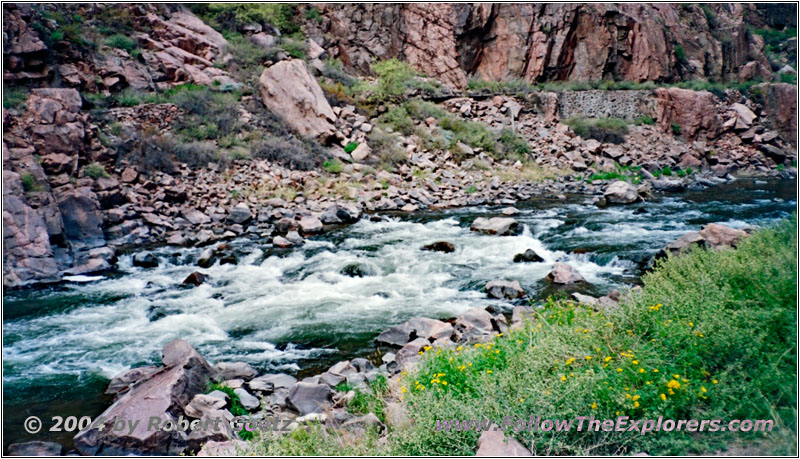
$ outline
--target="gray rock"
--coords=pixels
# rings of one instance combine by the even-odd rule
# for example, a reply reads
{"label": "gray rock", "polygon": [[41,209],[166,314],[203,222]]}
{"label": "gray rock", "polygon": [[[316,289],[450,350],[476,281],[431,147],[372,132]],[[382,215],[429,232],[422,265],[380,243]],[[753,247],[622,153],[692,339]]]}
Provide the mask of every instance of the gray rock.
{"label": "gray rock", "polygon": [[248,380],[256,376],[257,372],[246,362],[221,362],[214,366],[222,379],[236,379],[238,378]]}
{"label": "gray rock", "polygon": [[496,235],[514,235],[518,234],[522,231],[522,227],[516,220],[512,218],[496,217],[488,219],[483,217],[479,217],[472,222],[471,230],[485,234]]}
{"label": "gray rock", "polygon": [[[217,396],[213,396],[208,394],[197,394],[185,408],[184,411],[187,416],[198,419],[202,418],[206,414],[210,412],[224,409],[227,403],[227,394],[225,399]],[[225,392],[218,391],[223,394]]]}
{"label": "gray rock", "polygon": [[545,260],[540,256],[532,249],[527,249],[524,253],[516,254],[513,259],[514,263],[525,262],[542,262]]}
{"label": "gray rock", "polygon": [[478,449],[475,456],[496,457],[523,456],[532,456],[531,452],[518,441],[512,437],[505,436],[502,430],[489,428],[482,433],[478,441]]}
{"label": "gray rock", "polygon": [[604,197],[607,202],[617,204],[627,204],[635,202],[639,200],[639,194],[635,187],[630,183],[623,181],[617,181],[610,184],[604,191]]}
{"label": "gray rock", "polygon": [[321,232],[323,229],[323,225],[319,218],[311,216],[302,218],[298,223],[303,234],[307,235],[310,234],[315,234]]}
{"label": "gray rock", "polygon": [[328,385],[303,382],[299,382],[292,386],[287,397],[287,405],[298,412],[302,415],[313,413],[321,413],[332,406],[332,399],[334,392]]}
{"label": "gray rock", "polygon": [[281,389],[289,389],[297,383],[297,379],[287,374],[268,374],[255,378],[248,382],[248,386],[250,390],[270,393]]}
{"label": "gray rock", "polygon": [[486,284],[485,289],[489,297],[497,299],[514,299],[522,297],[526,294],[518,281],[495,280]]}
{"label": "gray rock", "polygon": [[553,268],[547,277],[552,283],[566,285],[577,283],[586,282],[586,281],[576,269],[565,263],[560,262],[555,264]]}
{"label": "gray rock", "polygon": [[252,214],[247,204],[243,202],[236,205],[226,219],[230,222],[238,224],[242,224],[247,222],[252,219]]}
{"label": "gray rock", "polygon": [[133,257],[132,265],[145,268],[152,268],[158,266],[158,261],[156,257],[150,252],[138,252]]}
{"label": "gray rock", "polygon": [[260,403],[259,399],[252,395],[243,388],[234,389],[234,393],[238,396],[241,403],[243,407],[249,411],[254,411],[260,407]]}

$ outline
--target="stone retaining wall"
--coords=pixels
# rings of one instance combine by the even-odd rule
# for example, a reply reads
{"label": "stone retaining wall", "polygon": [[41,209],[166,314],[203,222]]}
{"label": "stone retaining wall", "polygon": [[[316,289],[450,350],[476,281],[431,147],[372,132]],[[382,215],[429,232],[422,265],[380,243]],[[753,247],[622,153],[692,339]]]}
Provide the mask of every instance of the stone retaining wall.
{"label": "stone retaining wall", "polygon": [[558,108],[559,118],[566,119],[573,117],[598,118],[618,118],[630,120],[649,113],[647,109],[648,103],[651,98],[652,91],[646,90],[590,90],[588,91],[573,91],[563,92],[558,95]]}

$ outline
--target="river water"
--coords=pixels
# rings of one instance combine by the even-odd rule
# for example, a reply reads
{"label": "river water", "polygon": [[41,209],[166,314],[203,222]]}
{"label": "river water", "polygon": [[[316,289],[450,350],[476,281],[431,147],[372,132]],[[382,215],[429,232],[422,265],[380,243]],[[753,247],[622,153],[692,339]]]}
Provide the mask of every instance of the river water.
{"label": "river water", "polygon": [[[155,250],[160,266],[153,269],[132,268],[130,255],[121,256],[117,273],[95,278],[80,278],[50,288],[9,292],[3,299],[3,388],[5,448],[11,442],[49,439],[69,444],[71,435],[42,432],[33,437],[21,428],[25,417],[39,415],[49,427],[51,416],[97,416],[110,402],[101,395],[110,377],[125,369],[158,362],[162,345],[175,338],[185,339],[210,361],[246,361],[263,372],[282,371],[304,375],[347,357],[374,354],[372,339],[384,329],[414,316],[448,318],[477,305],[509,311],[513,304],[487,298],[481,287],[493,279],[518,280],[531,298],[542,298],[553,291],[543,279],[557,259],[570,263],[592,284],[581,291],[599,296],[609,290],[638,282],[641,263],[666,243],[711,221],[735,227],[766,224],[790,215],[796,207],[796,181],[740,180],[708,190],[663,196],[646,203],[598,209],[585,197],[571,197],[566,201],[544,200],[520,203],[517,218],[526,227],[520,236],[498,237],[471,233],[469,225],[475,217],[499,215],[500,208],[482,207],[406,215],[386,215],[379,221],[364,220],[306,241],[304,247],[285,251],[272,250],[267,241],[242,239],[232,242],[240,262],[201,270],[211,276],[206,285],[185,289],[180,282],[196,268],[194,261],[202,249],[167,247]],[[421,251],[422,245],[441,240],[452,242],[457,249],[451,254]],[[531,247],[546,260],[541,263],[512,263],[513,256]],[[341,274],[344,268],[356,265],[364,275],[358,278]]]}

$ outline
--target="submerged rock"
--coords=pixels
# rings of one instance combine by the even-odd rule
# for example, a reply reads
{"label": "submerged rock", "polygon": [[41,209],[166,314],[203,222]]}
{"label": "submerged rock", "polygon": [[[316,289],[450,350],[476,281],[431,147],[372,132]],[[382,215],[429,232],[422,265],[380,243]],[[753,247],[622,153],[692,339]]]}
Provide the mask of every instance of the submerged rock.
{"label": "submerged rock", "polygon": [[63,448],[61,444],[53,442],[35,441],[30,442],[20,443],[13,443],[8,446],[8,454],[11,456],[61,456]]}
{"label": "submerged rock", "polygon": [[514,263],[527,262],[542,262],[545,260],[541,256],[536,253],[533,249],[527,249],[524,253],[516,254],[513,259]]}
{"label": "submerged rock", "polygon": [[197,271],[195,271],[189,275],[184,279],[182,283],[184,284],[198,286],[204,283],[208,279],[207,275]]}
{"label": "submerged rock", "polygon": [[158,261],[156,257],[152,253],[148,252],[139,252],[133,256],[133,265],[138,267],[149,268],[158,267]]}
{"label": "submerged rock", "polygon": [[434,251],[446,253],[451,253],[455,251],[455,247],[452,243],[445,241],[439,241],[424,246],[422,249],[428,251]]}

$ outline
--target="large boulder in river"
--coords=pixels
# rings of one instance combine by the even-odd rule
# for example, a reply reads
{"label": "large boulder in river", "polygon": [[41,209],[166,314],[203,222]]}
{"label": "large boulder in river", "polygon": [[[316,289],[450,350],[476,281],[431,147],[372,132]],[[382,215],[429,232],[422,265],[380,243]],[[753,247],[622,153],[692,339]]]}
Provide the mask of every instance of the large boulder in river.
{"label": "large boulder in river", "polygon": [[615,181],[606,188],[604,192],[604,197],[609,203],[622,204],[627,204],[635,202],[639,200],[639,195],[637,189],[630,183],[623,181]]}
{"label": "large boulder in river", "polygon": [[299,59],[292,59],[279,62],[265,69],[259,79],[260,93],[263,102],[271,112],[279,114],[290,127],[299,134],[306,137],[315,137],[326,140],[333,136],[335,129],[334,124],[336,117],[318,83],[311,74],[303,61]]}
{"label": "large boulder in river", "polygon": [[486,284],[485,289],[487,293],[491,298],[502,299],[514,299],[522,297],[525,293],[518,281],[495,280]]}
{"label": "large boulder in river", "polygon": [[359,220],[361,212],[357,204],[349,203],[345,203],[341,204],[337,203],[330,206],[320,218],[324,224],[348,223],[354,223]]}
{"label": "large boulder in river", "polygon": [[82,187],[61,193],[57,197],[58,204],[63,221],[65,234],[74,247],[80,247],[93,248],[105,245],[105,237],[102,229],[103,221],[99,203],[95,194],[89,187]]}
{"label": "large boulder in river", "polygon": [[547,276],[548,279],[555,284],[567,285],[576,283],[587,282],[577,270],[568,264],[559,262],[555,264],[552,270]]}
{"label": "large boulder in river", "polygon": [[496,235],[514,235],[518,234],[522,231],[522,227],[515,219],[499,217],[489,218],[479,217],[474,220],[471,226],[471,230],[485,234]]}
{"label": "large boulder in river", "polygon": [[447,253],[451,253],[455,251],[455,247],[452,243],[445,241],[438,241],[433,243],[423,246],[423,250],[429,251],[433,251]]}
{"label": "large boulder in river", "polygon": [[133,257],[132,262],[133,266],[141,267],[146,268],[152,268],[158,266],[158,261],[156,257],[148,251],[136,253]]}
{"label": "large boulder in river", "polygon": [[[174,340],[166,345],[162,352],[163,371],[158,372],[140,382],[123,395],[97,418],[103,423],[103,429],[92,428],[79,433],[74,438],[75,447],[82,455],[107,455],[142,454],[179,455],[188,447],[188,432],[147,428],[157,418],[161,427],[167,421],[176,422],[195,395],[206,391],[209,383],[216,375],[215,370],[184,340]],[[121,419],[132,422],[132,429],[114,430],[114,419]]]}

